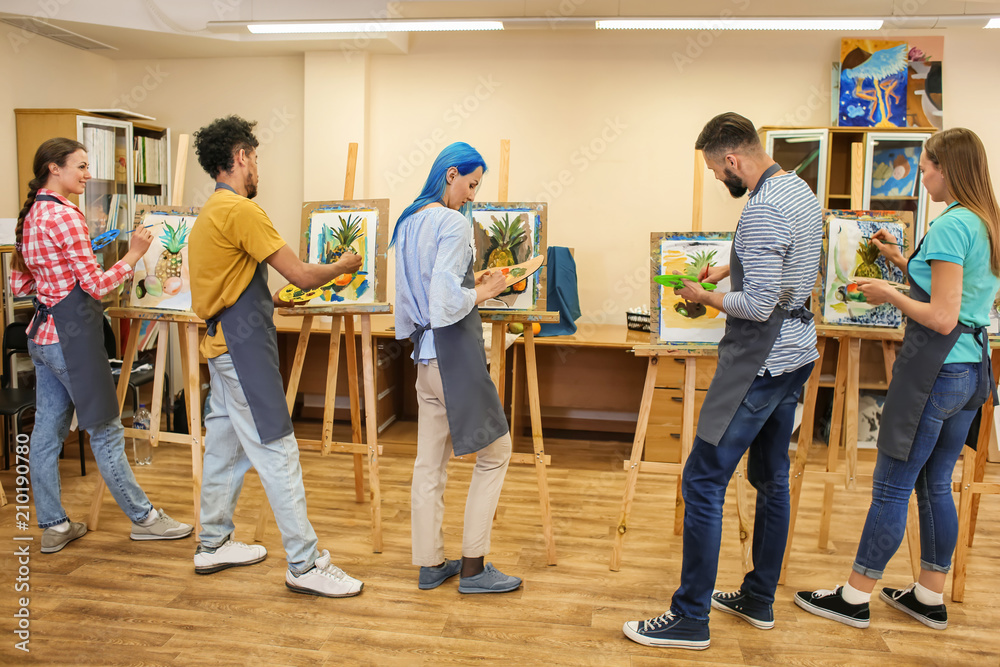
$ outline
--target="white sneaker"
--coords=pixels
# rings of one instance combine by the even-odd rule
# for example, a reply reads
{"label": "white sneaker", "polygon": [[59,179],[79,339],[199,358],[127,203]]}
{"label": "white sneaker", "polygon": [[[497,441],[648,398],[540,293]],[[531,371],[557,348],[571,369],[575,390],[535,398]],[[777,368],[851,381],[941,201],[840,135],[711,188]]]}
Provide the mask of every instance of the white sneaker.
{"label": "white sneaker", "polygon": [[267,553],[265,548],[260,545],[249,545],[229,539],[215,550],[208,550],[199,545],[194,557],[195,573],[200,574],[208,574],[232,567],[251,565],[265,560]]}
{"label": "white sneaker", "polygon": [[323,550],[321,555],[315,562],[313,568],[300,575],[294,575],[290,570],[286,574],[286,587],[295,592],[300,593],[334,598],[355,596],[361,593],[363,586],[362,582],[349,576],[339,568],[333,565],[328,550]]}

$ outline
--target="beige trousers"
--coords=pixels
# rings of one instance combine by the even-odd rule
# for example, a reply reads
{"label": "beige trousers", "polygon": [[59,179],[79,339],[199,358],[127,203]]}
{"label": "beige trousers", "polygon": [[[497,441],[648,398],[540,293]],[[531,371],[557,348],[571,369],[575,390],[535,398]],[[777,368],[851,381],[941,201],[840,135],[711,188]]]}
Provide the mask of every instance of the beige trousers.
{"label": "beige trousers", "polygon": [[[411,490],[412,564],[423,566],[436,566],[445,560],[443,527],[444,495],[447,478],[447,467],[452,448],[441,377],[437,360],[431,360],[428,365],[418,364],[416,386],[418,413],[417,453]],[[511,439],[509,432],[478,452],[466,501],[462,550],[462,557],[474,558],[485,556],[489,552],[492,523],[511,454]]]}

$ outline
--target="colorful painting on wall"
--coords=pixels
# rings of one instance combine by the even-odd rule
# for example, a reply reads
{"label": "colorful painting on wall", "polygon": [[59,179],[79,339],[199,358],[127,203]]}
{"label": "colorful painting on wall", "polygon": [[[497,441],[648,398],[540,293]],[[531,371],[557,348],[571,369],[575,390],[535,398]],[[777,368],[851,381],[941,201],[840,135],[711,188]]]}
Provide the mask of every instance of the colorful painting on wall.
{"label": "colorful painting on wall", "polygon": [[388,199],[329,202],[308,202],[303,205],[301,259],[306,262],[316,264],[333,264],[348,252],[362,255],[362,267],[354,273],[342,275],[315,290],[297,290],[287,297],[305,306],[321,306],[367,304],[385,301],[385,286],[388,221]]}
{"label": "colorful painting on wall", "polygon": [[[508,267],[523,263],[538,255],[547,256],[546,232],[547,203],[502,203],[474,202],[471,209],[475,252],[473,271]],[[546,269],[544,265],[538,272],[512,285],[496,298],[486,301],[480,308],[488,309],[492,308],[520,310],[535,309],[544,310],[546,297]]]}
{"label": "colorful painting on wall", "polygon": [[868,303],[856,282],[856,278],[875,278],[901,283],[905,280],[902,270],[886,260],[870,241],[871,235],[884,228],[906,247],[912,247],[912,226],[909,220],[912,215],[908,212],[826,210],[824,214],[824,239],[819,278],[813,300],[813,309],[819,321],[823,324],[898,328],[902,323],[902,313],[890,304],[873,305]]}
{"label": "colorful painting on wall", "polygon": [[905,127],[907,108],[907,65],[908,43],[899,41],[844,38],[841,45],[841,74],[839,96],[839,125],[861,127]]}
{"label": "colorful painting on wall", "polygon": [[[725,313],[701,304],[687,301],[674,293],[673,289],[656,282],[656,276],[683,275],[698,276],[703,268],[718,265],[728,265],[733,239],[733,232],[685,232],[681,233],[652,233],[651,238],[651,343],[681,345],[718,344],[725,331]],[[716,288],[724,292],[730,291],[730,283],[727,277]]]}
{"label": "colorful painting on wall", "polygon": [[922,146],[893,146],[892,142],[883,142],[874,148],[873,155],[871,198],[885,197],[914,196],[919,174],[919,163]]}
{"label": "colorful painting on wall", "polygon": [[944,43],[944,36],[918,37],[907,36],[908,43],[907,124],[912,127],[934,127],[940,130],[943,125],[942,67]]}
{"label": "colorful painting on wall", "polygon": [[146,226],[153,235],[153,241],[146,252],[136,265],[131,285],[129,303],[131,307],[191,312],[191,296],[188,260],[188,236],[198,214],[198,208],[181,209],[168,207],[139,206],[136,212],[136,225]]}

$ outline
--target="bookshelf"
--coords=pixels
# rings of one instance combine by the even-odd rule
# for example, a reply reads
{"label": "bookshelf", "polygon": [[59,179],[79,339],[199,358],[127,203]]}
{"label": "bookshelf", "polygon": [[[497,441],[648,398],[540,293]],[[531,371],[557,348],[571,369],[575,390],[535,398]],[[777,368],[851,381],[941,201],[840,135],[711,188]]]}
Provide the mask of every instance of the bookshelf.
{"label": "bookshelf", "polygon": [[[69,197],[85,214],[91,238],[113,229],[132,230],[137,205],[166,205],[170,203],[171,187],[170,130],[150,123],[148,117],[115,110],[103,110],[99,113],[80,109],[59,108],[55,109],[15,109],[18,175],[18,201],[22,202],[33,174],[32,165],[35,152],[43,141],[55,137],[75,138],[86,146],[92,176],[83,195]],[[104,269],[110,268],[126,253],[129,236],[121,234],[116,241],[95,251],[98,262]],[[103,300],[106,307],[121,306],[122,291],[109,293]],[[29,302],[14,302],[12,316],[20,308],[30,308]],[[115,327],[120,345],[122,331]]]}

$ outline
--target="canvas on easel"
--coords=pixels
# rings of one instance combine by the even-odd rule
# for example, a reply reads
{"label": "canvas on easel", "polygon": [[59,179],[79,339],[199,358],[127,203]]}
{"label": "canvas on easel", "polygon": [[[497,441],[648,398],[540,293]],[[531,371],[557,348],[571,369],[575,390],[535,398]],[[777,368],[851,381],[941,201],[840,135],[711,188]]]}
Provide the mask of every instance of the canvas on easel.
{"label": "canvas on easel", "polygon": [[905,277],[903,271],[887,260],[869,240],[879,229],[886,229],[906,248],[912,247],[912,216],[911,212],[824,210],[824,231],[820,270],[813,296],[813,310],[819,324],[850,326],[899,328],[903,321],[901,312],[890,304],[874,305],[867,303],[856,282],[856,278],[873,278],[902,283]]}
{"label": "canvas on easel", "polygon": [[333,264],[346,252],[362,255],[362,266],[357,272],[340,276],[318,289],[289,295],[291,299],[305,306],[353,305],[386,302],[387,255],[389,222],[388,217],[389,201],[385,199],[369,200],[310,202],[303,203],[300,260],[315,264]]}
{"label": "canvas on easel", "polygon": [[[728,265],[734,233],[730,232],[669,232],[651,234],[651,284],[650,323],[651,345],[664,344],[686,346],[694,344],[718,344],[725,331],[725,313],[705,305],[689,302],[674,293],[673,289],[655,282],[656,277],[679,274],[697,276],[703,268],[719,265]],[[731,289],[728,277],[718,284],[717,289],[726,292]]]}
{"label": "canvas on easel", "polygon": [[129,307],[136,308],[190,312],[192,307],[188,257],[188,235],[199,213],[199,207],[139,206],[136,211],[135,221],[136,227],[147,227],[153,236],[153,242],[136,266],[130,288]]}
{"label": "canvas on easel", "polygon": [[[473,272],[478,272],[487,269],[502,269],[523,263],[538,255],[545,257],[547,253],[546,229],[547,225],[547,204],[538,202],[525,203],[507,202],[473,202],[472,207],[473,232],[475,251]],[[495,299],[490,300],[483,306],[492,309],[533,310],[545,310],[547,288],[546,269],[543,265],[537,273],[511,285]]]}

